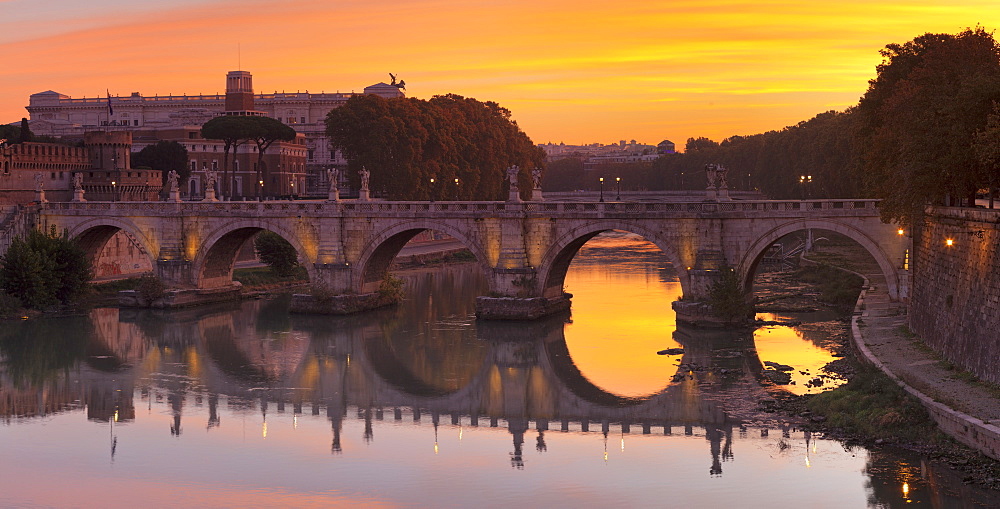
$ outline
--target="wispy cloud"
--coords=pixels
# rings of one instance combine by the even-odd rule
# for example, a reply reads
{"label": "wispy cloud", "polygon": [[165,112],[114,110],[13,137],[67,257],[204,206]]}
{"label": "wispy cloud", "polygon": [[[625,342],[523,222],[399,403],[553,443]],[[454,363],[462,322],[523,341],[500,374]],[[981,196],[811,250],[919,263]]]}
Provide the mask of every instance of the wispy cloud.
{"label": "wispy cloud", "polygon": [[925,32],[952,32],[995,19],[999,12],[993,1],[967,0],[946,5],[930,1],[888,2],[817,2],[720,0],[640,2],[626,5],[593,0],[483,2],[431,0],[341,1],[293,0],[274,7],[273,3],[218,0],[55,2],[57,9],[22,0],[0,0],[0,52],[6,56],[0,71],[0,121],[20,119],[30,93],[51,89],[73,96],[99,95],[106,89],[119,94],[214,93],[223,89],[225,72],[240,65],[253,73],[257,90],[358,91],[395,73],[407,80],[409,93],[421,97],[451,92],[496,101],[512,110],[520,125],[537,141],[590,142],[634,138],[651,143],[667,137],[679,142],[691,136],[723,137],[780,128],[834,107],[843,108],[857,102],[880,59],[878,49],[891,42],[903,42]]}

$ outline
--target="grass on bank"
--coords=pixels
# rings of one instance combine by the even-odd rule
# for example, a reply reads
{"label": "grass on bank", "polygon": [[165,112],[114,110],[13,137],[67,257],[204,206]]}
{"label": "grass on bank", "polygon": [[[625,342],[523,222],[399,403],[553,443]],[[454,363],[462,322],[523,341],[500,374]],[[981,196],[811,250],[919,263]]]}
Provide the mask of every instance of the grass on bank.
{"label": "grass on bank", "polygon": [[296,283],[303,283],[308,282],[308,275],[304,266],[297,266],[290,276],[280,276],[268,267],[257,267],[237,269],[233,270],[233,280],[241,283],[246,287],[256,287]]}
{"label": "grass on bank", "polygon": [[843,429],[850,433],[875,439],[912,442],[928,441],[937,443],[947,440],[920,402],[906,392],[876,367],[865,364],[856,364],[856,372],[849,382],[833,390],[813,395],[807,402],[807,408],[811,411],[826,417],[826,425]]}

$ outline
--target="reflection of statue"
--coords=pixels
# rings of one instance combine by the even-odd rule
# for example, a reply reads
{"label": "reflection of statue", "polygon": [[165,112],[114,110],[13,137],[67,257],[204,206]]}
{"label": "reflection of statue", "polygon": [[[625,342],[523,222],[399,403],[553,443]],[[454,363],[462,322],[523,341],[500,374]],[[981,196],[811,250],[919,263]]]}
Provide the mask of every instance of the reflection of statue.
{"label": "reflection of statue", "polygon": [[43,174],[41,173],[37,173],[34,175],[35,187],[35,191],[38,192],[42,192],[43,190]]}
{"label": "reflection of statue", "polygon": [[532,170],[533,189],[541,189],[540,183],[542,174],[542,170],[537,167]]}
{"label": "reflection of statue", "polygon": [[73,177],[73,181],[74,191],[78,191],[82,190],[83,178],[82,173],[76,173]]}
{"label": "reflection of statue", "polygon": [[370,173],[367,169],[363,167],[359,172],[360,177],[361,181],[361,190],[369,190],[369,185]]}
{"label": "reflection of statue", "polygon": [[167,176],[167,183],[168,191],[175,192],[173,191],[178,191],[178,185],[179,175],[176,170],[170,170]]}
{"label": "reflection of statue", "polygon": [[507,177],[509,181],[510,185],[510,191],[515,192],[519,190],[518,184],[519,172],[519,168],[516,164],[507,169]]}

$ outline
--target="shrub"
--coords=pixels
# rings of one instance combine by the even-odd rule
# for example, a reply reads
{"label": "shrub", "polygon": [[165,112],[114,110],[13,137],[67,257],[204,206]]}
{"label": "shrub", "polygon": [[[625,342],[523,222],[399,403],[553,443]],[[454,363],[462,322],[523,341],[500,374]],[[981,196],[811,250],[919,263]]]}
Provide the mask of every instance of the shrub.
{"label": "shrub", "polygon": [[20,300],[14,296],[4,292],[0,292],[0,319],[8,319],[20,315],[22,305]]}
{"label": "shrub", "polygon": [[734,269],[724,266],[720,271],[720,278],[713,283],[709,291],[709,302],[715,315],[728,322],[736,323],[746,321],[753,316],[754,305],[749,301],[748,296],[738,275]]}
{"label": "shrub", "polygon": [[387,272],[380,283],[378,292],[382,298],[393,301],[398,301],[402,299],[404,282],[403,280]]}
{"label": "shrub", "polygon": [[92,276],[91,264],[83,250],[65,234],[57,235],[54,225],[48,234],[36,230],[32,231],[24,238],[15,238],[4,256],[0,258],[0,286],[6,292],[17,298],[25,307],[37,309],[48,307],[58,303],[68,303],[81,294],[87,287]]}
{"label": "shrub", "polygon": [[162,281],[156,276],[152,274],[146,274],[139,279],[139,283],[135,289],[143,301],[150,305],[155,301],[163,297],[165,293],[166,288]]}

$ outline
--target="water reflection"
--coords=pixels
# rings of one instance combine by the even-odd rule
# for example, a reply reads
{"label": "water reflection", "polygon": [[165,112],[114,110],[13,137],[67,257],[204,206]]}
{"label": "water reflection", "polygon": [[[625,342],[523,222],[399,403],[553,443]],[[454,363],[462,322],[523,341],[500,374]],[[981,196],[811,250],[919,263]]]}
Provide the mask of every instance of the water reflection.
{"label": "water reflection", "polygon": [[[675,327],[668,306],[674,288],[667,270],[645,246],[628,247],[620,236],[597,244],[619,256],[650,259],[605,266],[605,274],[587,259],[566,278],[576,295],[573,315],[522,323],[473,321],[474,298],[484,287],[475,268],[456,266],[406,275],[410,297],[398,308],[349,317],[288,316],[286,299],[263,300],[171,312],[100,309],[87,316],[9,324],[0,341],[0,410],[9,426],[0,427],[0,454],[24,459],[17,468],[2,466],[0,505],[80,505],[39,487],[39,479],[63,483],[89,477],[94,486],[116,485],[116,493],[148,494],[151,481],[200,493],[199,505],[239,505],[248,501],[245,490],[284,506],[323,503],[456,506],[482,502],[540,504],[580,498],[590,503],[645,505],[730,505],[772,493],[816,507],[906,503],[899,488],[904,470],[910,500],[948,499],[933,473],[911,471],[899,457],[848,450],[789,427],[751,427],[731,418],[728,395],[759,389],[763,363],[749,334]],[[610,300],[630,304],[615,308],[616,326],[605,329],[600,303]],[[594,291],[602,279],[633,288]],[[683,354],[660,356],[656,351],[676,345]],[[74,485],[78,497],[93,492],[89,484]],[[726,478],[727,490],[706,482]],[[117,469],[100,466],[110,455]],[[867,466],[868,489],[859,472]],[[642,308],[634,320],[625,314]],[[82,414],[92,422],[74,422]]]}

